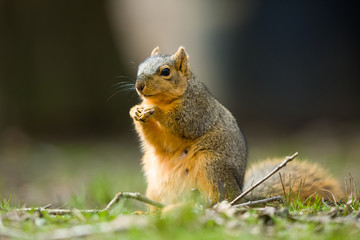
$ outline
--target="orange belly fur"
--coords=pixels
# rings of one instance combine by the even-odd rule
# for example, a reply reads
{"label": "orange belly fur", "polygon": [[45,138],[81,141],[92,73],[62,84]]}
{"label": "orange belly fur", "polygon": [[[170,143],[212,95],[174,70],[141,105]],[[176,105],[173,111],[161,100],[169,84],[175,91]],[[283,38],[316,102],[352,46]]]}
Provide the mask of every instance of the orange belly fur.
{"label": "orange belly fur", "polygon": [[192,188],[198,188],[205,198],[216,199],[216,195],[214,191],[213,186],[209,181],[204,170],[206,166],[206,160],[211,159],[208,152],[204,151],[200,152],[196,152],[196,140],[186,140],[172,134],[165,129],[154,119],[150,119],[145,123],[135,122],[135,126],[140,134],[142,141],[142,146],[144,153],[142,160],[143,168],[148,184],[146,196],[153,200],[165,203],[173,203],[178,202],[189,194]]}

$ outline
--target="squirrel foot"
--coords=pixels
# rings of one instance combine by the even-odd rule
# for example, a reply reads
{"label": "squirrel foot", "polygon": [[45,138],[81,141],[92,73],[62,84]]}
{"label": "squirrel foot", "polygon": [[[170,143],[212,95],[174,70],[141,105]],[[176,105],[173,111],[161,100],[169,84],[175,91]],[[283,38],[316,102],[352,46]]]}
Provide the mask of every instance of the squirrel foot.
{"label": "squirrel foot", "polygon": [[146,107],[139,105],[141,106],[137,105],[139,106],[134,106],[130,111],[130,113],[131,117],[135,119],[137,121],[145,122],[155,111],[155,107],[151,106],[146,106]]}

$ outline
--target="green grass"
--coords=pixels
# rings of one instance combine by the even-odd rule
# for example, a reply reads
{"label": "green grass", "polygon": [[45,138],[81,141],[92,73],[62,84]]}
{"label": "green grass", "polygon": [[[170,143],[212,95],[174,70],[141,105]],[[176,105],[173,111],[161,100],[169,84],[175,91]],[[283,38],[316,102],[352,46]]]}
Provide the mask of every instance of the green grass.
{"label": "green grass", "polygon": [[[59,231],[74,230],[74,227],[89,227],[93,232],[85,239],[186,239],[308,239],[357,239],[360,233],[360,204],[358,196],[353,194],[349,199],[344,199],[344,203],[324,204],[321,199],[303,202],[296,198],[284,199],[284,203],[270,203],[266,209],[271,209],[270,213],[260,208],[241,210],[235,213],[225,210],[209,210],[189,206],[172,211],[164,215],[135,215],[135,210],[146,211],[144,204],[130,199],[120,201],[108,212],[88,214],[79,214],[75,211],[73,215],[54,216],[41,211],[20,212],[13,210],[25,206],[39,207],[52,203],[54,208],[80,209],[103,209],[118,191],[145,192],[145,181],[141,171],[139,148],[125,142],[95,143],[90,142],[82,144],[61,143],[57,144],[34,144],[30,146],[3,149],[0,153],[1,162],[0,173],[0,239],[11,234],[19,239],[51,239]],[[321,152],[311,153],[311,149],[322,149],[318,146],[311,148],[294,145],[288,147],[282,141],[276,146],[267,146],[267,143],[257,148],[252,147],[252,160],[273,154],[292,153],[294,149],[304,156],[320,156]],[[357,170],[353,164],[346,167],[356,174]],[[348,187],[348,193],[353,191],[358,192],[355,187]],[[122,226],[122,224],[131,222],[136,216],[134,224]],[[322,158],[333,157],[332,152]],[[333,162],[339,163],[340,156]],[[138,225],[142,220],[145,225]],[[122,228],[116,231],[114,227]],[[360,180],[356,177],[355,182]]]}
{"label": "green grass", "polygon": [[[319,197],[311,203],[303,202],[297,199],[281,203],[270,203],[266,207],[260,206],[250,209],[241,209],[237,211],[231,211],[227,208],[213,209],[207,209],[198,205],[181,207],[163,214],[148,214],[138,215],[133,212],[138,210],[134,200],[122,200],[109,211],[89,214],[79,213],[60,215],[51,215],[44,211],[17,212],[13,206],[8,204],[10,196],[2,202],[0,213],[0,240],[2,235],[13,234],[20,239],[29,237],[43,239],[50,239],[57,236],[59,230],[70,229],[85,225],[92,230],[91,234],[86,235],[87,239],[188,239],[302,239],[356,239],[360,233],[360,226],[359,221],[360,217],[359,200],[351,199],[346,203],[330,203],[324,204]],[[95,181],[85,191],[95,195],[99,202],[107,200],[109,192],[102,188],[103,184]],[[134,216],[137,220],[119,231],[116,231],[110,227],[131,220]],[[86,196],[74,196],[74,203],[82,206],[86,204]],[[138,225],[140,218],[146,225]],[[102,230],[102,224],[107,226]]]}

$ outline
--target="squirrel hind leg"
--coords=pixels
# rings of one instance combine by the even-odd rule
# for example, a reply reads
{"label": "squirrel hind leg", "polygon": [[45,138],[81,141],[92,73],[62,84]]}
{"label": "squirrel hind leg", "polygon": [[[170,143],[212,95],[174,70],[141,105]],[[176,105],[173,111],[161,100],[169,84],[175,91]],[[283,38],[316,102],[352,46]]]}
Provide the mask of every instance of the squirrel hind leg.
{"label": "squirrel hind leg", "polygon": [[[343,195],[340,185],[337,180],[329,176],[328,172],[317,164],[304,161],[299,162],[293,162],[289,164],[284,168],[280,170],[279,174],[275,174],[255,189],[246,197],[248,200],[252,200],[264,198],[271,196],[281,195],[284,198],[289,198],[291,199],[298,198],[303,201],[310,199],[314,199],[317,194],[327,200],[334,201],[338,201]],[[255,183],[261,179],[278,166],[283,161],[279,159],[274,159],[255,164],[246,172],[244,190],[248,189]]]}

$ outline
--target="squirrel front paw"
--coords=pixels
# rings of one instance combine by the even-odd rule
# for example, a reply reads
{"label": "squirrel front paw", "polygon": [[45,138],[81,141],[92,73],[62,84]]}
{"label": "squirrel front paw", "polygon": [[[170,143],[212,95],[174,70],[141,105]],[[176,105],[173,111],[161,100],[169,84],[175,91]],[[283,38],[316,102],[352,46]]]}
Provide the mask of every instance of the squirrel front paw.
{"label": "squirrel front paw", "polygon": [[130,115],[134,120],[144,122],[151,116],[152,116],[155,111],[155,107],[151,106],[145,106],[147,107],[137,105],[130,109]]}

